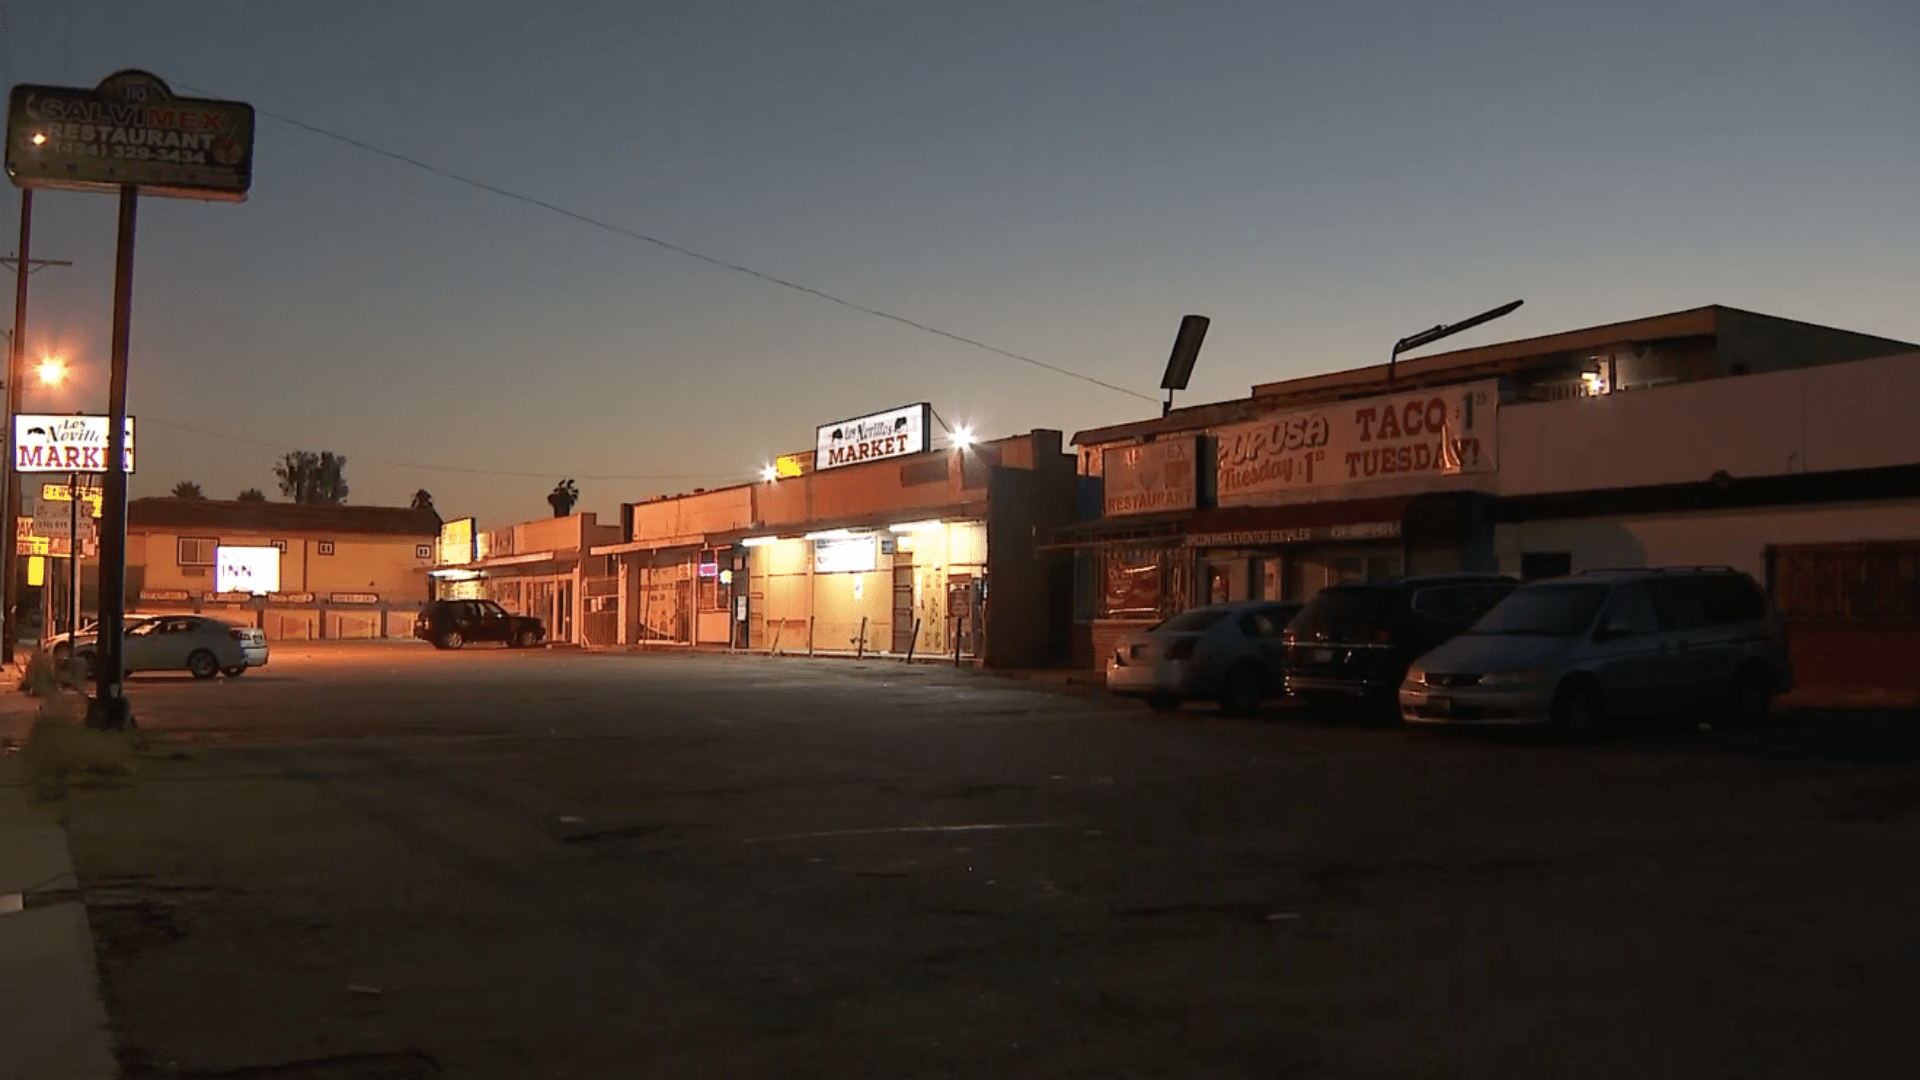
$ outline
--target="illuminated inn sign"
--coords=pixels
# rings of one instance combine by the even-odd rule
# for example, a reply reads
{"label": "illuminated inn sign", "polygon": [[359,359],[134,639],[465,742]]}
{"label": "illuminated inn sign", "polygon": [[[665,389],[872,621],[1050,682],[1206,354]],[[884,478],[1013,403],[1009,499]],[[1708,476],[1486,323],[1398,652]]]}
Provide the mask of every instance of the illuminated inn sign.
{"label": "illuminated inn sign", "polygon": [[817,429],[815,469],[824,469],[921,453],[928,451],[931,407],[925,402],[823,426]]}

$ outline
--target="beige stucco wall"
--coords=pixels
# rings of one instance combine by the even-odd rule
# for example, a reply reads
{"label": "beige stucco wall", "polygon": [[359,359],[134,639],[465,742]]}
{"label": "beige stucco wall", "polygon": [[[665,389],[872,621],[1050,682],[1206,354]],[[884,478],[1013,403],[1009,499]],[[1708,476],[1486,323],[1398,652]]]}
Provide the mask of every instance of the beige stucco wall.
{"label": "beige stucco wall", "polygon": [[1764,551],[1769,545],[1920,538],[1920,499],[1894,501],[1602,517],[1505,524],[1496,527],[1495,544],[1501,572],[1518,575],[1522,552],[1570,552],[1573,570],[1671,565],[1726,565],[1760,577],[1764,575]]}
{"label": "beige stucco wall", "polygon": [[[281,556],[281,592],[312,592],[323,601],[330,592],[374,592],[388,602],[424,602],[427,596],[427,571],[433,559],[417,555],[418,545],[433,546],[434,537],[327,535],[196,530],[192,531],[155,531],[129,536],[129,562],[144,567],[143,589],[186,589],[197,594],[215,590],[213,567],[181,567],[178,562],[178,540],[183,537],[211,537],[224,546],[267,546],[276,540],[287,540],[288,551]],[[332,539],[335,553],[329,556],[318,555],[318,541]]]}
{"label": "beige stucco wall", "polygon": [[1910,420],[1913,403],[1920,400],[1920,353],[1555,402],[1504,406],[1500,412],[1499,493],[1507,496],[1704,481],[1720,470],[1739,478],[1920,463],[1920,426]]}

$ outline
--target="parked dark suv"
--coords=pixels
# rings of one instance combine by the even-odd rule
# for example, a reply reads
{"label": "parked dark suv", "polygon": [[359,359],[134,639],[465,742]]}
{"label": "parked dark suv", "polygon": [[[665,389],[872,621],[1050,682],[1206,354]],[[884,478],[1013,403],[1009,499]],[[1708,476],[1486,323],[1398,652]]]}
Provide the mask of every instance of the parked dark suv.
{"label": "parked dark suv", "polygon": [[1399,578],[1328,586],[1315,595],[1289,625],[1283,636],[1288,692],[1317,710],[1354,705],[1368,715],[1398,716],[1398,690],[1412,661],[1464,631],[1520,584],[1515,579],[1485,573]]}
{"label": "parked dark suv", "polygon": [[495,641],[517,648],[533,647],[545,639],[546,631],[539,618],[514,616],[492,600],[439,600],[432,602],[416,616],[414,637],[430,642],[438,649],[458,649],[468,642]]}

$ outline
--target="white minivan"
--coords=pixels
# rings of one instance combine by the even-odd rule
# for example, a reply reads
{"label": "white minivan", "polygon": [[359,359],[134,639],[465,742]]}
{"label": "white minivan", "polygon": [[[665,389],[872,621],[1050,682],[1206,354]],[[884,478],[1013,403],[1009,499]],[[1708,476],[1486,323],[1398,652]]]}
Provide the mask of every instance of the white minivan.
{"label": "white minivan", "polygon": [[1783,622],[1753,577],[1727,568],[1675,567],[1657,569],[1592,571],[1520,586],[1464,633],[1422,656],[1410,669],[1398,695],[1403,719],[1420,724],[1551,724],[1571,737],[1587,736],[1614,720],[1686,712],[1734,722],[1755,722],[1769,713],[1773,696],[1791,690],[1793,677]]}

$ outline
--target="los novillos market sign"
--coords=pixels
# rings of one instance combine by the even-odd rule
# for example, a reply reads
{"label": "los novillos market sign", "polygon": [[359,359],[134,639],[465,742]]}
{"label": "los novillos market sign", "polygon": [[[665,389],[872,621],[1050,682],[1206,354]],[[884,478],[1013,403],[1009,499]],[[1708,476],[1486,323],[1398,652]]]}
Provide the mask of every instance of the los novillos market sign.
{"label": "los novillos market sign", "polygon": [[929,446],[930,404],[920,403],[823,426],[817,429],[815,469],[819,470],[927,452]]}

